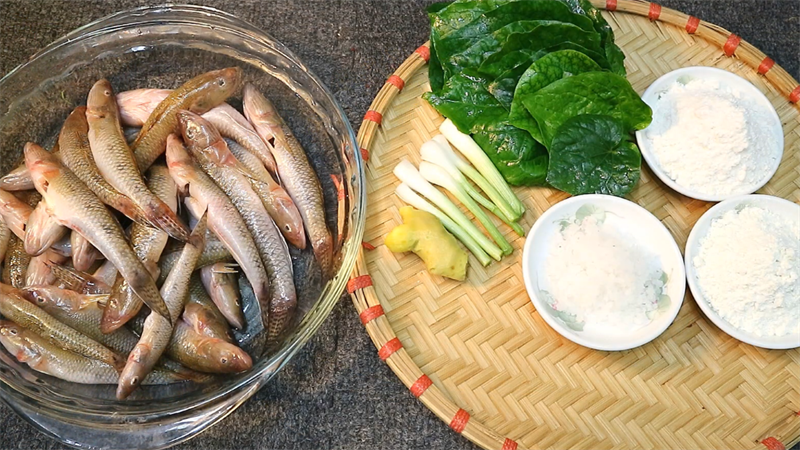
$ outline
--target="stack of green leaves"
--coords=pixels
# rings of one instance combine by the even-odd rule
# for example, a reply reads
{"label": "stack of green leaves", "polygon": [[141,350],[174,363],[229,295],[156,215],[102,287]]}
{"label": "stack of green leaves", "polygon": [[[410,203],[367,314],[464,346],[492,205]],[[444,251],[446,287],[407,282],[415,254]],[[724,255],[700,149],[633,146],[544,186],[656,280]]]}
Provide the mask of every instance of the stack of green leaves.
{"label": "stack of green leaves", "polygon": [[451,3],[436,3],[428,9],[431,26],[431,52],[429,75],[432,92],[425,95],[429,103],[453,122],[460,131],[470,134],[510,185],[548,185],[573,194],[602,193],[622,196],[631,191],[639,179],[641,156],[631,137],[633,131],[646,127],[651,121],[651,111],[625,78],[624,55],[614,42],[613,31],[598,11],[586,0],[458,0]]}

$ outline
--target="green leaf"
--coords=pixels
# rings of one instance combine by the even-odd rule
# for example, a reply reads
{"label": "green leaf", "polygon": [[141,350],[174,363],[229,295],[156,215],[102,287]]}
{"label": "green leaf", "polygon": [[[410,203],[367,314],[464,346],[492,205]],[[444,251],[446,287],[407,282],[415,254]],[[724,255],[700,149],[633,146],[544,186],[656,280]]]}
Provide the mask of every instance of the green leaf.
{"label": "green leaf", "polygon": [[439,40],[439,31],[434,25],[441,11],[452,5],[452,2],[442,2],[429,5],[426,10],[428,14],[431,27],[430,40],[430,58],[428,62],[429,82],[433,91],[436,92],[442,88],[443,84],[443,71],[435,47],[436,42]]}
{"label": "green leaf", "polygon": [[541,134],[541,141],[548,149],[556,132],[564,122],[573,117],[584,114],[595,114],[608,115],[620,120],[627,132],[642,129],[648,126],[652,119],[652,112],[649,106],[644,103],[625,78],[615,74],[606,72],[587,72],[558,80],[531,94],[521,95],[520,100],[538,124]]}
{"label": "green leaf", "polygon": [[525,131],[504,122],[495,124],[481,131],[476,131],[473,136],[474,140],[484,151],[503,177],[510,185],[519,186],[540,186],[545,184],[548,165],[548,155],[546,149],[537,142]]}
{"label": "green leaf", "polygon": [[[432,23],[432,28],[435,32],[438,57],[443,64],[445,79],[457,72],[460,67],[478,67],[470,64],[455,65],[456,61],[450,61],[454,57],[459,57],[464,52],[469,53],[463,56],[462,62],[468,62],[478,57],[475,52],[489,52],[491,47],[499,47],[507,34],[532,28],[528,25],[519,23],[540,21],[572,25],[589,32],[594,32],[594,25],[590,18],[571,12],[568,6],[557,0],[530,0],[528,1],[498,2],[476,5],[476,10],[467,14],[460,9],[465,3],[455,3],[441,11]],[[480,42],[478,46],[470,52],[466,50]]]}
{"label": "green leaf", "polygon": [[507,36],[501,48],[493,53],[487,55],[478,68],[479,72],[493,78],[512,67],[518,65],[518,61],[525,62],[527,54],[527,60],[540,51],[567,43],[574,45],[598,55],[602,54],[601,39],[600,35],[593,31],[586,31],[571,24],[557,23],[543,23],[529,31],[517,32],[512,33]]}
{"label": "green leaf", "polygon": [[439,94],[429,93],[424,94],[425,99],[444,116],[450,118],[460,131],[472,134],[475,141],[481,147],[509,184],[516,185],[541,185],[545,182],[547,167],[547,150],[537,142],[525,131],[512,126],[507,122],[508,110],[485,89],[486,80],[473,72],[465,71],[449,79]]}
{"label": "green leaf", "polygon": [[[566,49],[574,50],[588,56],[603,69],[609,69],[608,63],[603,55],[589,50],[579,45],[569,42],[565,42],[543,49],[532,52],[524,49],[512,52],[503,57],[497,66],[510,66],[506,71],[496,76],[493,81],[489,84],[488,89],[502,104],[513,111],[513,98],[518,82],[526,70],[537,60],[550,53]],[[527,117],[531,117],[521,104],[519,106]],[[538,128],[529,132],[539,134]],[[492,74],[482,74],[488,76]],[[521,128],[526,128],[516,124]]]}
{"label": "green leaf", "polygon": [[575,50],[560,50],[543,56],[531,65],[521,76],[512,95],[513,99],[510,109],[509,122],[517,127],[524,129],[530,132],[532,136],[541,142],[542,138],[538,123],[530,114],[522,103],[522,98],[533,94],[543,88],[560,79],[582,73],[601,70],[600,66],[589,57]]}
{"label": "green leaf", "polygon": [[630,141],[627,126],[619,119],[605,115],[587,115],[571,117],[559,128],[551,144],[547,182],[554,187],[574,195],[592,193],[606,194],[624,196],[632,190],[639,179],[641,158],[638,148]]}
{"label": "green leaf", "polygon": [[601,11],[593,7],[591,3],[587,0],[561,0],[570,5],[572,11],[579,14],[583,14],[590,18],[594,25],[594,29],[601,34],[603,41],[604,54],[610,65],[610,70],[614,73],[623,76],[627,75],[624,65],[625,56],[621,49],[616,45],[613,30],[603,17]]}

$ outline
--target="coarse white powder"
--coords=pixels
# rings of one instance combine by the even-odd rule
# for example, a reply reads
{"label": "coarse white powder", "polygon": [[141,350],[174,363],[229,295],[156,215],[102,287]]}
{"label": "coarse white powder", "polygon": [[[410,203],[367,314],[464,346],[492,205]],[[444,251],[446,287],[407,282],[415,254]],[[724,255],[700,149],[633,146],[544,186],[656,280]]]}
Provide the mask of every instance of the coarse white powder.
{"label": "coarse white powder", "polygon": [[574,315],[577,322],[585,322],[585,330],[601,331],[611,334],[618,334],[636,330],[650,323],[650,316],[656,309],[664,287],[663,271],[658,255],[639,245],[627,234],[603,220],[602,216],[590,215],[577,224],[573,223],[565,226],[561,232],[555,234],[544,267],[547,288],[553,309]]}
{"label": "coarse white powder", "polygon": [[693,259],[699,286],[705,299],[720,316],[736,328],[760,337],[773,336],[800,335],[800,217],[787,221],[773,212],[754,206],[747,206],[740,210],[730,210],[712,221],[706,235],[699,242],[698,253]]}
{"label": "coarse white powder", "polygon": [[651,142],[651,151],[666,174],[679,185],[708,196],[717,196],[750,193],[762,183],[777,163],[781,151],[774,130],[766,125],[774,121],[770,111],[745,92],[734,87],[721,84],[718,80],[694,79],[685,83],[675,82],[659,95],[653,107],[653,121],[644,134]]}

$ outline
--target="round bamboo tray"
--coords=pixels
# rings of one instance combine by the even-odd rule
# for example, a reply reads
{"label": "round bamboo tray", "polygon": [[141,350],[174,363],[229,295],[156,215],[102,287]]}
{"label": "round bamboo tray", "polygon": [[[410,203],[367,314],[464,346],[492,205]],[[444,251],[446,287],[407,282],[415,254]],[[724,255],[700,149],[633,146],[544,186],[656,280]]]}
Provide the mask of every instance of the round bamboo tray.
{"label": "round bamboo tray", "polygon": [[[420,260],[412,254],[392,254],[383,244],[383,237],[400,222],[398,210],[403,204],[393,193],[398,183],[391,170],[403,157],[419,163],[419,146],[435,134],[443,118],[419,96],[429,89],[426,66],[430,51],[426,44],[416,50],[385,83],[365,116],[357,138],[366,163],[368,202],[364,248],[347,288],[378,353],[413,394],[454,430],[485,449],[536,448],[785,449],[800,440],[800,350],[774,351],[753,347],[732,338],[707,321],[688,292],[677,319],[657,340],[625,352],[597,352],[572,343],[548,327],[530,302],[522,280],[520,256],[524,240],[503,227],[516,252],[484,269],[471,257],[467,281],[460,283],[429,275]],[[615,30],[617,44],[625,51],[629,80],[640,94],[660,75],[680,67],[699,65],[720,67],[748,79],[769,97],[785,126],[785,156],[777,173],[760,192],[800,202],[800,88],[797,81],[756,48],[726,30],[656,4],[625,0],[593,1]],[[643,168],[641,180],[629,198],[656,214],[683,248],[692,224],[713,204],[686,198],[663,185],[648,169]],[[522,188],[515,190],[528,209],[521,223],[527,230],[541,213],[568,195],[548,188]]]}

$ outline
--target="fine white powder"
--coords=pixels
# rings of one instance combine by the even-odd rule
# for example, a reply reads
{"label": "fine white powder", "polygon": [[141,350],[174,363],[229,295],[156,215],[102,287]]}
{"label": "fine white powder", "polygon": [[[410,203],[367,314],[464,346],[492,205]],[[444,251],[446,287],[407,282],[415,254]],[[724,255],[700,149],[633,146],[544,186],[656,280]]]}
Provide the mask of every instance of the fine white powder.
{"label": "fine white powder", "polygon": [[667,175],[679,185],[708,196],[717,196],[750,193],[763,183],[777,163],[780,151],[774,131],[768,125],[774,120],[767,108],[736,88],[721,84],[717,80],[694,79],[684,83],[676,81],[660,94],[653,108],[653,121],[644,134],[652,142],[651,149],[659,165]]}
{"label": "fine white powder", "polygon": [[710,306],[724,319],[736,328],[760,337],[773,336],[800,335],[800,216],[790,221],[760,207],[748,206],[739,211],[731,210],[713,220],[705,236],[700,240],[698,253],[693,259],[699,287]]}
{"label": "fine white powder", "polygon": [[660,259],[658,255],[639,245],[627,234],[603,220],[603,216],[591,215],[576,223],[570,223],[554,236],[544,268],[547,288],[553,309],[575,316],[575,322],[585,323],[584,330],[601,331],[610,334],[620,334],[636,330],[650,323],[664,287]]}

